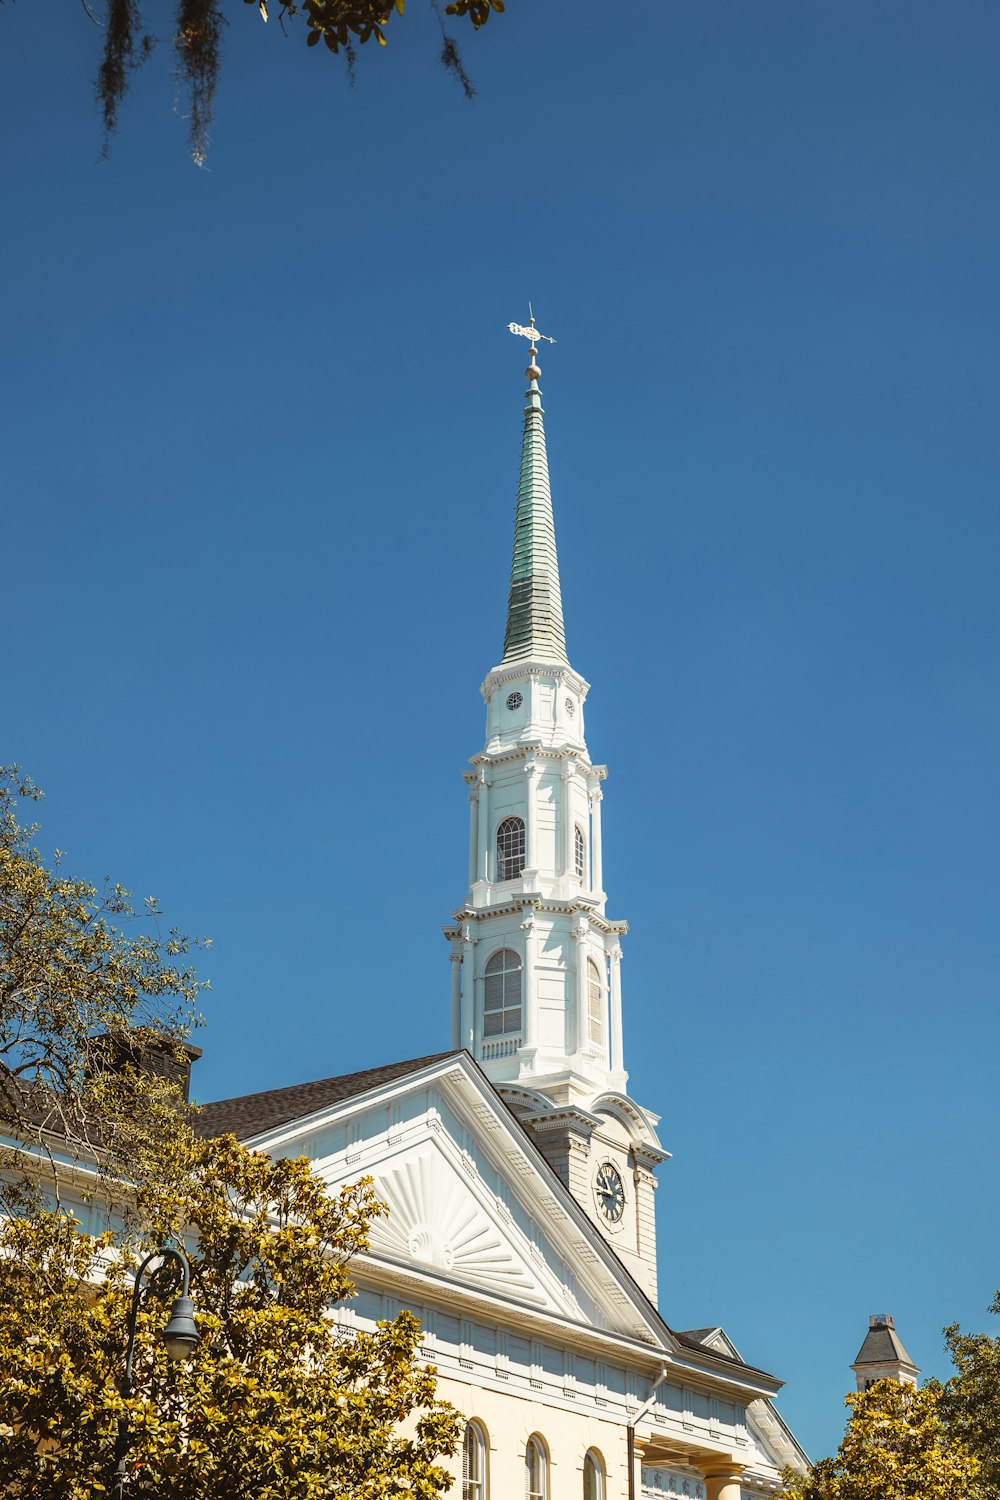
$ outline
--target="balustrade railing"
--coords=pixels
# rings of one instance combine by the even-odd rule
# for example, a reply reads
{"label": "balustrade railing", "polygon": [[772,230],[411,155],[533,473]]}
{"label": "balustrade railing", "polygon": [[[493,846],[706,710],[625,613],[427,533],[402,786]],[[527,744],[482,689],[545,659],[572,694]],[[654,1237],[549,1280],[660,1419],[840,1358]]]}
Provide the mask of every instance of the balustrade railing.
{"label": "balustrade railing", "polygon": [[514,1056],[522,1045],[520,1036],[515,1038],[505,1038],[501,1040],[484,1042],[481,1051],[482,1060],[494,1060]]}

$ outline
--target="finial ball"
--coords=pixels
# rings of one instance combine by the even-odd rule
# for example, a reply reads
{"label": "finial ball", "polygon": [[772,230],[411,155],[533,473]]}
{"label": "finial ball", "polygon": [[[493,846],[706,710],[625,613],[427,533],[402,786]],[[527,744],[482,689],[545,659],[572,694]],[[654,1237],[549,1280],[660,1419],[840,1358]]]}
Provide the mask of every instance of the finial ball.
{"label": "finial ball", "polygon": [[541,375],[541,370],[533,358],[525,372],[527,378],[531,381],[540,379]]}

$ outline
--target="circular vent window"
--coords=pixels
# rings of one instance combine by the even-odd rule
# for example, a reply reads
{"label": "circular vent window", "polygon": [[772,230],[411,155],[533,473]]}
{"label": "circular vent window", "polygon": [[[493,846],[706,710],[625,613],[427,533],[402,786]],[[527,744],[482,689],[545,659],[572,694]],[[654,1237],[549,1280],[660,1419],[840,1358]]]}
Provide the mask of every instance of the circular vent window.
{"label": "circular vent window", "polygon": [[518,691],[513,691],[508,696],[506,700],[506,706],[508,710],[515,711],[522,705],[523,699],[522,694]]}
{"label": "circular vent window", "polygon": [[575,702],[570,698],[566,698],[565,703],[565,709],[568,716],[571,717],[575,714]]}

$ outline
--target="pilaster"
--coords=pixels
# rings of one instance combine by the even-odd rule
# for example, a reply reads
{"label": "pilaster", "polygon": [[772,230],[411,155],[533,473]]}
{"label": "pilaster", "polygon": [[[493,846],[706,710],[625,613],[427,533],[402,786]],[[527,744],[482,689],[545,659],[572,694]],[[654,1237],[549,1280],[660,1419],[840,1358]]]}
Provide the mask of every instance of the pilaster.
{"label": "pilaster", "polygon": [[451,1048],[456,1049],[462,1046],[462,949],[458,943],[453,943],[449,957],[451,969]]}
{"label": "pilaster", "polygon": [[477,786],[478,790],[478,814],[477,818],[478,836],[478,880],[484,887],[489,880],[490,830],[489,801],[489,787],[485,767],[480,767]]}
{"label": "pilaster", "polygon": [[461,967],[462,981],[460,1004],[460,1046],[475,1057],[475,947],[477,938],[473,923],[467,921],[462,927],[463,960]]}
{"label": "pilaster", "polygon": [[601,815],[601,805],[603,794],[598,784],[594,785],[590,792],[591,828],[591,887],[597,898],[602,898],[604,893]]}
{"label": "pilaster", "polygon": [[541,767],[533,756],[525,761],[524,774],[526,781],[525,812],[525,829],[526,833],[524,883],[527,888],[533,889],[537,883],[538,875],[538,783],[541,773]]}
{"label": "pilaster", "polygon": [[535,909],[529,906],[520,925],[524,947],[524,981],[522,995],[522,1034],[524,1042],[520,1055],[526,1070],[530,1072],[534,1070],[537,1047],[537,1005],[533,1003],[537,988],[535,972],[536,956]]}
{"label": "pilaster", "polygon": [[621,943],[615,942],[610,948],[608,954],[610,962],[610,1054],[613,1087],[623,1090],[627,1081],[624,1066],[621,982],[620,968],[622,955]]}
{"label": "pilaster", "polygon": [[478,815],[479,807],[479,794],[477,785],[469,789],[468,797],[470,812],[469,841],[469,885],[470,893],[477,879],[478,873],[479,843]]}
{"label": "pilaster", "polygon": [[577,1053],[582,1055],[587,1047],[587,1029],[588,1009],[586,959],[586,944],[590,930],[588,920],[584,917],[579,915],[571,931],[571,936],[574,947],[575,989],[575,1032]]}
{"label": "pilaster", "polygon": [[564,878],[571,878],[575,876],[574,852],[574,833],[575,823],[572,813],[572,794],[571,790],[576,770],[576,762],[572,758],[563,762],[560,774],[560,791],[561,803],[559,811],[561,818],[561,873]]}

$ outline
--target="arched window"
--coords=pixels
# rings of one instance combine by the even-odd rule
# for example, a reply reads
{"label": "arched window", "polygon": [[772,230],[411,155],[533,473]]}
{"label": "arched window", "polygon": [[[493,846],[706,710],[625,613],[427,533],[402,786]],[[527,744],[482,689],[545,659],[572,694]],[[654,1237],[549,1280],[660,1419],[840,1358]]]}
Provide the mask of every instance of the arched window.
{"label": "arched window", "polygon": [[491,957],[486,964],[484,1005],[483,1034],[487,1037],[520,1031],[521,1025],[521,959],[513,950],[503,949]]}
{"label": "arched window", "polygon": [[586,847],[584,834],[580,825],[575,825],[574,850],[575,873],[582,883],[585,879],[586,859]]}
{"label": "arched window", "polygon": [[528,1439],[525,1452],[525,1500],[547,1500],[548,1491],[547,1484],[547,1457],[541,1439],[535,1435]]}
{"label": "arched window", "polygon": [[463,1500],[488,1500],[486,1476],[486,1446],[483,1432],[478,1423],[472,1421],[467,1424],[464,1434],[462,1456]]}
{"label": "arched window", "polygon": [[583,1479],[583,1500],[604,1500],[604,1475],[603,1466],[599,1456],[592,1450],[587,1452],[584,1460]]}
{"label": "arched window", "polygon": [[598,1046],[603,1046],[604,1036],[604,980],[600,969],[594,959],[588,959],[588,1041]]}
{"label": "arched window", "polygon": [[499,825],[497,831],[497,882],[515,879],[522,874],[525,864],[525,826],[522,819],[516,816],[504,819]]}

